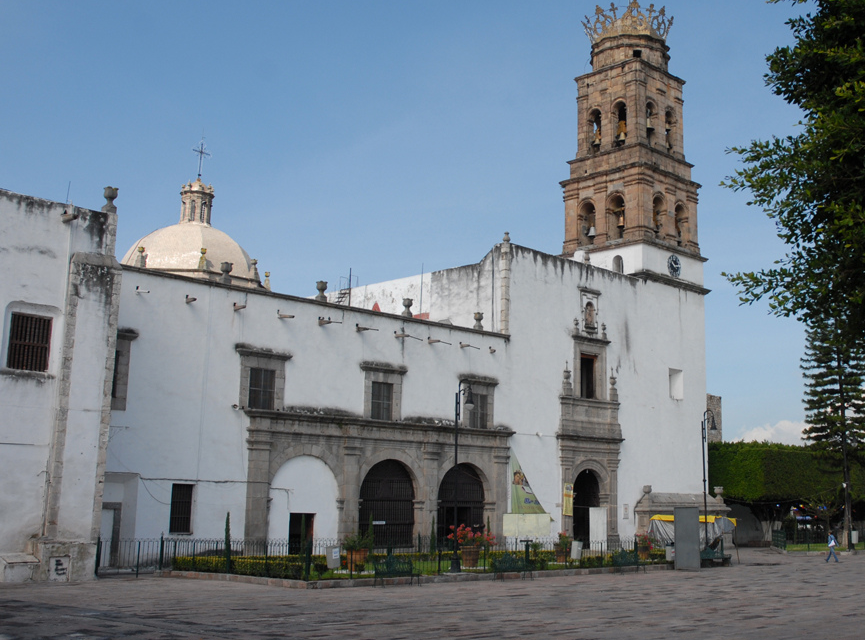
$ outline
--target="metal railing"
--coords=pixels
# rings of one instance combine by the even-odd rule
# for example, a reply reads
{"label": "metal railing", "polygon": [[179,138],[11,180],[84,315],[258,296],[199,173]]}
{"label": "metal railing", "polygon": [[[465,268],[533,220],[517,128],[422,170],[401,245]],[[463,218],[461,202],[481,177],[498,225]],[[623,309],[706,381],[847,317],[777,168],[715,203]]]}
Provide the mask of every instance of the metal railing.
{"label": "metal railing", "polygon": [[[99,540],[97,544],[97,575],[131,572],[137,575],[167,569],[225,573],[301,579],[315,579],[327,575],[331,577],[355,577],[372,573],[375,561],[391,553],[411,560],[417,571],[426,574],[447,573],[450,569],[453,552],[452,541],[418,535],[409,546],[404,539],[398,544],[375,545],[371,556],[361,563],[349,561],[348,553],[338,538],[318,538],[307,541],[305,551],[296,540],[278,539],[257,540],[235,539],[230,540],[230,553],[226,553],[224,538],[162,537],[146,539],[122,539],[115,542]],[[493,558],[508,553],[521,556],[536,570],[580,567],[585,568],[613,566],[612,555],[623,552],[638,552],[635,538],[621,538],[581,543],[578,554],[558,548],[558,537],[528,539],[506,538],[496,544],[479,547],[475,553],[469,546],[459,549],[462,570],[473,572],[490,572]],[[664,549],[662,545],[656,545],[654,549],[639,548],[639,556],[643,562],[664,562]],[[340,546],[340,568],[328,570],[325,556],[326,549]]]}
{"label": "metal railing", "polygon": [[771,547],[776,548],[783,550],[786,550],[787,542],[786,531],[782,530],[772,530],[772,536]]}

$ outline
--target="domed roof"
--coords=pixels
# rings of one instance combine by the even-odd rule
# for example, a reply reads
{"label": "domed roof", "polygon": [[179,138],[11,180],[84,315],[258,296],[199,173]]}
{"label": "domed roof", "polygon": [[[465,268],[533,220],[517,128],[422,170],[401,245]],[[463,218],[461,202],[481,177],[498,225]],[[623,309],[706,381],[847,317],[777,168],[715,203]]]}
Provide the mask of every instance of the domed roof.
{"label": "domed roof", "polygon": [[210,217],[214,188],[204,185],[199,179],[182,187],[182,206],[180,223],[159,229],[141,238],[126,253],[121,262],[125,265],[175,273],[211,280],[228,275],[223,270],[223,263],[231,264],[229,276],[231,283],[257,287],[261,286],[255,260],[251,260],[246,251],[228,235],[210,225]]}

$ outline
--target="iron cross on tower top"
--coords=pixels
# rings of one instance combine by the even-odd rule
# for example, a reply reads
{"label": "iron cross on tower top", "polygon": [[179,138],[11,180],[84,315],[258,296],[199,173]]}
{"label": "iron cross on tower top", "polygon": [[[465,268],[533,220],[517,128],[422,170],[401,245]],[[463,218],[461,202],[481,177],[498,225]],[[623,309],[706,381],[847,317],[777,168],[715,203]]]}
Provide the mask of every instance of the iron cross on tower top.
{"label": "iron cross on tower top", "polygon": [[193,152],[199,155],[198,179],[201,179],[203,161],[205,157],[208,158],[212,156],[206,149],[206,147],[203,136],[199,144],[196,148],[193,148]]}

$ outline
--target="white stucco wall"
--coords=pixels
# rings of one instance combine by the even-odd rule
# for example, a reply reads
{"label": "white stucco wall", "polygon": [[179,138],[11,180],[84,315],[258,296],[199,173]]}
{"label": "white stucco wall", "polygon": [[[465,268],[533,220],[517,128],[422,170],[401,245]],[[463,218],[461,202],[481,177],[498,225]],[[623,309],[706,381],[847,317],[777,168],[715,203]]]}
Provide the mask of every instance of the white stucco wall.
{"label": "white stucco wall", "polygon": [[[285,406],[314,408],[363,415],[364,375],[359,363],[372,361],[407,367],[402,383],[402,416],[453,420],[453,397],[462,372],[499,377],[509,349],[505,337],[462,330],[455,327],[269,293],[233,290],[184,278],[125,268],[118,327],[134,329],[140,334],[131,345],[126,411],[113,411],[108,460],[109,482],[114,474],[133,472],[140,481],[135,510],[123,509],[124,531],[132,517],[136,537],[157,537],[168,530],[171,483],[194,483],[193,536],[221,536],[226,510],[232,513],[232,531],[243,531],[246,499],[248,417],[231,405],[246,403],[240,396],[241,364],[235,345],[240,343],[292,354],[286,365]],[[319,327],[318,317],[329,317],[334,323]],[[414,338],[395,338],[394,333],[403,329]],[[278,319],[277,312],[296,316],[292,319]],[[376,330],[357,332],[356,324]],[[428,336],[444,342],[429,345]],[[459,348],[460,341],[478,348]],[[247,307],[234,312],[234,303]],[[187,305],[186,295],[197,299]],[[510,383],[502,378],[503,389]]]}
{"label": "white stucco wall", "polygon": [[[0,460],[4,489],[0,496],[0,552],[37,552],[29,543],[36,538],[54,545],[58,553],[73,555],[72,575],[79,579],[88,577],[87,557],[94,549],[101,489],[99,459],[105,444],[99,436],[105,397],[114,280],[110,276],[116,215],[97,212],[0,190],[0,216],[4,225],[4,241],[0,251],[0,267],[7,275],[0,282],[0,306],[3,322],[0,377],[0,409],[5,417],[0,422]],[[46,372],[20,371],[6,368],[11,318],[13,311],[52,318],[48,368]],[[83,275],[72,301],[67,297],[73,255]],[[55,429],[62,428],[62,454],[56,453],[63,466],[54,468],[50,460]],[[44,523],[49,485],[59,497],[51,523]],[[69,359],[67,384],[63,384],[63,362]],[[73,214],[75,218],[63,223],[61,214]],[[71,549],[82,544],[85,550]]]}
{"label": "white stucco wall", "polygon": [[[155,537],[168,529],[171,482],[194,483],[193,536],[220,536],[226,511],[231,511],[233,531],[243,530],[247,467],[246,414],[231,407],[245,402],[239,395],[241,365],[234,345],[243,343],[292,355],[286,363],[285,406],[363,415],[363,361],[375,361],[404,366],[401,416],[452,420],[454,393],[461,373],[496,378],[494,423],[516,431],[510,442],[538,498],[553,518],[550,534],[561,528],[562,482],[573,482],[560,467],[557,434],[561,416],[560,396],[565,365],[574,370],[573,319],[582,315],[580,288],[597,291],[597,321],[607,326],[606,381],[613,370],[620,399],[619,419],[624,436],[618,473],[618,523],[621,536],[634,534],[633,508],[648,483],[659,492],[700,492],[701,473],[699,424],[705,401],[703,296],[674,286],[641,280],[512,245],[510,337],[264,292],[246,292],[135,269],[125,270],[119,325],[139,332],[132,346],[127,410],[113,412],[109,464],[110,472],[133,472],[140,477],[134,528],[136,537]],[[475,310],[483,310],[498,322],[501,307],[500,254],[494,250],[475,265],[430,274],[429,305],[432,317],[447,317],[471,327]],[[319,461],[295,459],[278,472],[274,488],[290,490],[288,507],[273,491],[269,534],[287,531],[289,510],[317,514],[316,536],[336,535],[336,491],[331,472]],[[400,305],[402,297],[417,277],[381,284]],[[683,390],[681,401],[670,397],[669,369],[682,370]],[[330,318],[334,323],[319,327],[318,317]],[[402,330],[419,340],[393,336]],[[279,320],[276,310],[296,317]],[[428,344],[427,337],[451,343]],[[358,333],[356,325],[377,329]],[[599,397],[607,398],[607,382]]]}

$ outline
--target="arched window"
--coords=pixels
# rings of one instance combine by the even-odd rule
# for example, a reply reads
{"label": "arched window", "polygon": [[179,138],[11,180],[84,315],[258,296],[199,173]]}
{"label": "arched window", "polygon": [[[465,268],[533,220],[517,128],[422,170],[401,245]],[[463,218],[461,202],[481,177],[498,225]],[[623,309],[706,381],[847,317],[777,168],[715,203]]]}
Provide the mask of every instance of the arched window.
{"label": "arched window", "polygon": [[591,470],[584,470],[577,477],[574,483],[573,506],[573,538],[586,543],[590,542],[590,525],[589,508],[600,507],[600,486],[596,476]]}
{"label": "arched window", "polygon": [[624,102],[618,102],[614,108],[616,120],[615,139],[615,143],[618,145],[624,144],[627,138],[628,129],[627,122],[627,109]]}
{"label": "arched window", "polygon": [[646,106],[646,129],[647,141],[650,146],[652,145],[655,139],[656,117],[656,107],[653,102],[649,101]]}
{"label": "arched window", "polygon": [[666,111],[665,118],[665,132],[666,146],[668,150],[672,150],[674,146],[673,142],[674,138],[674,132],[676,121],[674,112],[671,109]]}
{"label": "arched window", "polygon": [[596,217],[595,206],[591,201],[586,201],[580,207],[579,221],[580,226],[581,244],[592,244],[596,233]]}
{"label": "arched window", "polygon": [[624,268],[623,259],[620,255],[616,255],[613,259],[613,270],[618,273],[624,273]]}
{"label": "arched window", "polygon": [[677,243],[680,245],[688,239],[688,217],[686,208],[681,204],[677,204],[675,211],[675,231]]}
{"label": "arched window", "polygon": [[412,480],[408,472],[402,464],[395,460],[385,460],[372,467],[364,479],[360,490],[359,531],[364,534],[369,526],[370,515],[374,522],[384,522],[374,526],[375,547],[398,546],[408,546],[413,544],[414,515],[414,493]]}
{"label": "arched window", "polygon": [[615,195],[609,200],[608,223],[608,239],[624,238],[625,222],[625,204],[622,195]]}
{"label": "arched window", "polygon": [[600,148],[602,143],[602,120],[600,110],[594,109],[589,113],[588,120],[588,130],[589,148],[597,152]]}
{"label": "arched window", "polygon": [[652,228],[656,235],[662,230],[665,211],[665,202],[663,197],[659,194],[653,198],[652,217]]}
{"label": "arched window", "polygon": [[438,497],[438,515],[437,520],[439,540],[444,540],[450,531],[450,526],[454,524],[454,504],[456,504],[456,528],[462,523],[476,530],[485,526],[483,510],[484,506],[484,494],[483,483],[474,468],[467,464],[461,464],[450,469],[444,477],[439,488]]}

